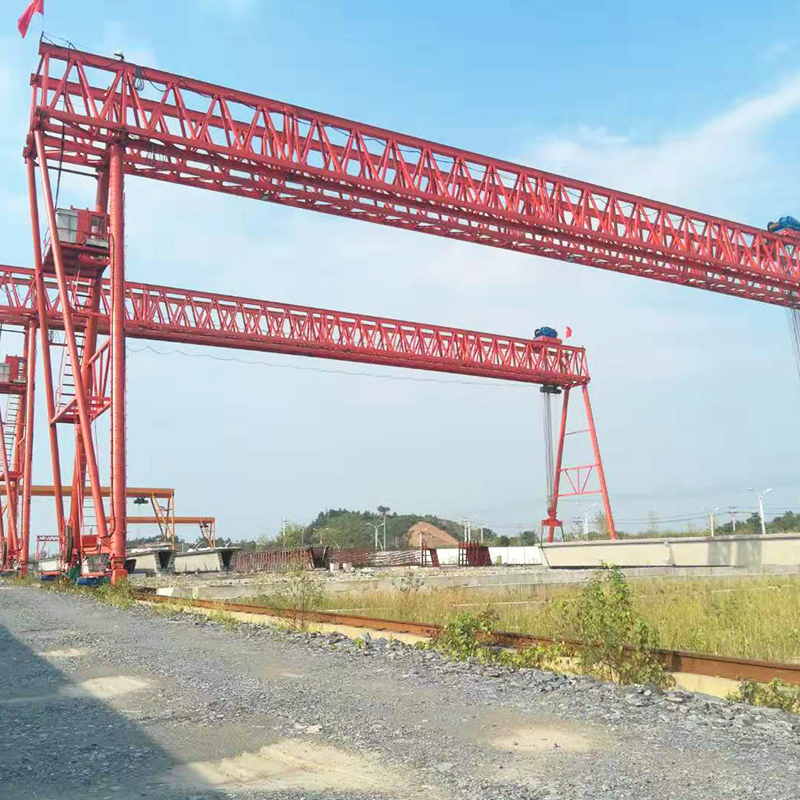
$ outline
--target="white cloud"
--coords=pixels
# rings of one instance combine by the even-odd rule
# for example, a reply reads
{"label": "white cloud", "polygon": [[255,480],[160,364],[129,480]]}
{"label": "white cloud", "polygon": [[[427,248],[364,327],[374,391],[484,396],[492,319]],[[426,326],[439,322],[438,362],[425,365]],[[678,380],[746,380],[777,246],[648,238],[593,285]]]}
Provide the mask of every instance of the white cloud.
{"label": "white cloud", "polygon": [[637,142],[627,135],[594,128],[582,128],[573,136],[566,135],[544,141],[532,149],[528,161],[550,171],[577,176],[589,181],[676,204],[698,207],[706,212],[732,214],[752,206],[753,191],[782,178],[779,158],[774,158],[764,139],[776,125],[800,108],[800,75],[796,75],[768,93],[745,100],[719,116],[706,120],[694,129],[686,131],[667,131],[653,141]]}
{"label": "white cloud", "polygon": [[768,45],[761,51],[761,60],[771,64],[785,59],[797,46],[797,40],[779,40]]}

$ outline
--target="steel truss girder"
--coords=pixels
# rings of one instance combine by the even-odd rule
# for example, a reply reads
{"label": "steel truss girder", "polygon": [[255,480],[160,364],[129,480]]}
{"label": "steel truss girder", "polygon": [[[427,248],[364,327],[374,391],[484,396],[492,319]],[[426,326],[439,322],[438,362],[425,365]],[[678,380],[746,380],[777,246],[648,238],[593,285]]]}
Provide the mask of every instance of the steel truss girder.
{"label": "steel truss girder", "polygon": [[33,79],[32,129],[41,131],[47,152],[71,163],[98,169],[107,163],[110,145],[124,138],[126,173],[247,196],[550,257],[796,308],[800,289],[800,250],[787,238],[752,227],[636,196],[200,81],[83,52],[42,43],[40,65]]}
{"label": "steel truss girder", "polygon": [[[590,379],[585,349],[555,340],[515,338],[463,329],[203,292],[126,281],[124,297],[126,336],[136,338],[308,356],[565,387],[586,384]],[[0,323],[22,324],[34,310],[32,270],[0,265]],[[71,315],[79,329],[94,319],[98,333],[109,331],[110,283],[102,280],[97,313],[90,310],[81,302],[86,293],[81,279],[67,276],[66,287]],[[44,299],[49,328],[63,328],[63,303],[52,277],[44,276]]]}

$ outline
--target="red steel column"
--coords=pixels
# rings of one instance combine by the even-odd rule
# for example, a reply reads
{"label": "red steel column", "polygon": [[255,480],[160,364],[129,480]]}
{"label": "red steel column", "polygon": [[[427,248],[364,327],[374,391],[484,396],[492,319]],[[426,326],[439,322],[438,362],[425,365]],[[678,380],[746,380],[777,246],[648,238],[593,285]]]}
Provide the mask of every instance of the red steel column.
{"label": "red steel column", "polygon": [[[102,277],[98,274],[92,283],[89,296],[88,308],[94,313],[89,316],[86,322],[81,370],[88,397],[93,397],[95,391],[93,370],[90,363],[96,352],[97,338],[97,315],[100,305],[102,289]],[[82,533],[84,502],[86,478],[86,458],[85,449],[81,435],[80,426],[75,427],[75,453],[70,508],[70,524],[76,533],[75,540],[80,541],[78,533]],[[106,168],[98,171],[97,176],[95,211],[104,213],[108,213],[109,185],[109,172]]]}
{"label": "red steel column", "polygon": [[[80,364],[71,309],[68,288],[61,249],[58,237],[57,225],[41,130],[37,130],[34,134],[45,199],[46,208],[51,235],[51,246],[53,253],[56,275],[62,307],[62,319],[70,358],[73,365]],[[75,392],[82,437],[87,451],[87,463],[98,528],[98,534],[101,539],[107,537],[107,524],[102,499],[98,465],[92,442],[90,408],[80,370],[74,368]]]}
{"label": "red steel column", "polygon": [[110,320],[111,357],[111,508],[114,521],[112,543],[112,583],[125,578],[127,574],[124,568],[126,553],[126,493],[125,346],[124,187],[124,150],[122,144],[116,143],[110,146],[109,179],[109,203],[111,238],[111,297]]}
{"label": "red steel column", "polygon": [[41,239],[36,188],[35,165],[32,157],[27,157],[30,211],[34,251],[34,276],[36,305],[42,352],[42,362],[44,375],[53,478],[53,484],[55,488],[55,503],[57,518],[57,529],[59,536],[63,538],[63,527],[65,523],[58,440],[57,428],[50,422],[56,414],[52,372],[50,346],[42,261]]}
{"label": "red steel column", "polygon": [[0,569],[4,569],[10,566],[6,562],[6,558],[7,554],[3,520],[3,516],[5,512],[2,502],[0,499]]}
{"label": "red steel column", "polygon": [[27,373],[24,439],[25,443],[22,470],[23,489],[22,500],[22,555],[20,570],[22,575],[27,574],[27,563],[29,554],[31,507],[32,465],[33,453],[35,402],[36,336],[37,325],[35,320],[30,320],[26,334],[26,363]]}
{"label": "red steel column", "polygon": [[582,388],[590,434],[593,448],[600,487],[609,531],[609,535],[612,540],[616,539],[616,532],[603,468],[600,453],[592,411],[588,391],[588,387],[585,383]]}

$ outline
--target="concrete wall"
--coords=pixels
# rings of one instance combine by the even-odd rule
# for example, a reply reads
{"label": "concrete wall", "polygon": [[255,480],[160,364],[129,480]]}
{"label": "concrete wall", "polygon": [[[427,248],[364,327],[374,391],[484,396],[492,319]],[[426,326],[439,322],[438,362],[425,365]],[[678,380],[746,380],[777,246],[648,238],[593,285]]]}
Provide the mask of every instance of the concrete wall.
{"label": "concrete wall", "polygon": [[[543,563],[541,548],[537,546],[520,546],[498,547],[489,547],[492,564],[537,565]],[[437,548],[437,553],[441,565],[458,565],[458,548]]]}
{"label": "concrete wall", "polygon": [[198,573],[228,571],[231,567],[231,561],[237,548],[204,548],[199,550],[180,553],[176,553],[174,563],[174,572],[179,573]]}
{"label": "concrete wall", "polygon": [[146,575],[150,576],[170,573],[174,571],[175,551],[164,548],[155,548],[151,550],[136,552],[128,552],[128,559],[135,560],[135,566],[133,570],[133,574]]}
{"label": "concrete wall", "polygon": [[662,566],[685,567],[710,567],[725,566],[746,568],[750,570],[766,566],[790,566],[800,564],[800,534],[775,534],[764,537],[758,536],[683,537],[675,539],[574,542],[546,544],[541,547],[544,563],[551,568],[571,568],[594,567],[607,563],[623,567],[653,567]]}

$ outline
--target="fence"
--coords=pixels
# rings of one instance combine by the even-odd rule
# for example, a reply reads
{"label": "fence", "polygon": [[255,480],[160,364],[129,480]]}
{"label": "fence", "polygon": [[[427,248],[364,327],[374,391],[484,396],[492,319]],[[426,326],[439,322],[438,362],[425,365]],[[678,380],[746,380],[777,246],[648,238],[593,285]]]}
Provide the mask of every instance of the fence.
{"label": "fence", "polygon": [[279,571],[293,569],[304,569],[324,568],[328,565],[329,547],[319,547],[291,548],[250,552],[238,551],[234,557],[232,568],[236,571],[247,572]]}

